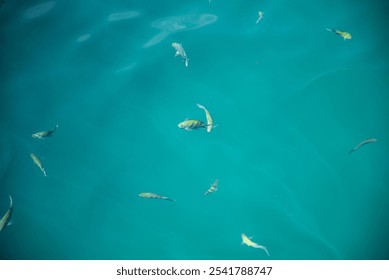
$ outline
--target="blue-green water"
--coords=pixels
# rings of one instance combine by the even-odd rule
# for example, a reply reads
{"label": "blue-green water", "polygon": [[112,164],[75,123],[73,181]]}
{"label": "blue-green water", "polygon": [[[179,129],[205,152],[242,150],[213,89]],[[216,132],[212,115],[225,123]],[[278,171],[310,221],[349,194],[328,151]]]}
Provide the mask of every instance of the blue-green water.
{"label": "blue-green water", "polygon": [[[0,216],[7,211],[11,194],[14,201],[12,224],[0,232],[0,258],[5,259],[389,259],[389,101],[388,2],[360,0],[316,1],[223,1],[219,0],[131,1],[16,1],[4,0],[0,9],[1,37],[0,130]],[[186,131],[176,125],[187,118],[205,121],[205,114],[195,103],[206,106],[218,126],[208,134],[205,129]],[[240,233],[254,236],[252,240],[267,247],[270,257],[263,251],[241,245]],[[182,43],[190,60],[187,69],[171,45],[173,41]],[[58,123],[59,127],[50,139],[32,139],[31,133],[50,129]],[[142,198],[137,195],[142,192],[152,192],[175,198],[175,202]],[[44,176],[30,158],[30,152],[40,156],[48,176]],[[348,156],[349,151],[360,142],[373,137],[379,141],[364,146]],[[346,40],[324,28],[338,29],[352,34],[352,40]],[[219,181],[219,191],[207,196],[203,195],[217,177]],[[260,9],[265,15],[256,25]]]}

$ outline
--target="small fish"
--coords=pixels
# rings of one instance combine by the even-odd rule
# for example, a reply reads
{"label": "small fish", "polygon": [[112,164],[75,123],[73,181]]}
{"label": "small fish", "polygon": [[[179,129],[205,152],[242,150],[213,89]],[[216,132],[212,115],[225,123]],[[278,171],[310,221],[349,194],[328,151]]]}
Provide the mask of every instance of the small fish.
{"label": "small fish", "polygon": [[13,201],[11,196],[9,196],[10,200],[10,204],[9,208],[2,218],[1,217],[0,224],[0,231],[1,231],[7,227],[10,223],[9,222],[12,214],[13,208]]}
{"label": "small fish", "polygon": [[259,11],[258,14],[258,21],[257,19],[256,24],[263,18],[264,13],[261,11]]}
{"label": "small fish", "polygon": [[48,131],[43,131],[32,134],[32,136],[33,138],[44,139],[48,137],[51,137],[58,127],[58,126],[57,124],[54,128]]}
{"label": "small fish", "polygon": [[33,161],[39,168],[43,173],[45,177],[46,176],[47,176],[46,172],[41,161],[35,154],[31,153],[30,155]]}
{"label": "small fish", "polygon": [[264,250],[267,254],[269,256],[270,256],[266,248],[266,247],[263,246],[256,243],[252,241],[251,240],[250,238],[246,236],[247,235],[243,233],[241,234],[242,240],[242,244],[246,244],[246,245],[251,247],[260,249]]}
{"label": "small fish", "polygon": [[164,200],[175,201],[175,200],[168,197],[162,196],[154,193],[150,193],[146,192],[147,193],[140,193],[139,196],[145,198],[160,199]]}
{"label": "small fish", "polygon": [[330,29],[331,28],[326,28],[327,31],[333,32],[340,36],[345,40],[351,40],[352,38],[351,34],[350,33],[338,30]]}
{"label": "small fish", "polygon": [[208,195],[208,194],[216,192],[218,189],[218,179],[216,179],[213,184],[212,183],[210,187],[204,194],[204,195]]}
{"label": "small fish", "polygon": [[368,139],[361,142],[350,151],[349,154],[350,154],[358,149],[362,146],[369,143],[377,142],[377,139],[375,138],[370,138],[372,139]]}
{"label": "small fish", "polygon": [[188,131],[189,131],[193,129],[205,128],[209,126],[207,125],[201,121],[197,120],[189,120],[187,119],[182,122],[181,121],[178,125],[179,128],[182,128]]}
{"label": "small fish", "polygon": [[181,56],[183,59],[185,63],[185,66],[188,67],[188,64],[189,60],[184,49],[183,48],[181,44],[173,42],[172,45],[172,46],[176,51],[175,56]]}
{"label": "small fish", "polygon": [[199,104],[196,105],[199,107],[199,108],[204,110],[206,115],[207,123],[207,132],[211,132],[212,128],[216,127],[218,125],[213,125],[213,121],[211,116],[208,110],[203,106]]}

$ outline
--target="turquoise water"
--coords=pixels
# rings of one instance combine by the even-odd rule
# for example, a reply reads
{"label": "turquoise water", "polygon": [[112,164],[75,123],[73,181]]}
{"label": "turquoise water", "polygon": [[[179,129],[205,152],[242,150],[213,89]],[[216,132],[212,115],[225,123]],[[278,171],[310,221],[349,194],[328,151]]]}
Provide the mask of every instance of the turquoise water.
{"label": "turquoise water", "polygon": [[[5,1],[0,6],[1,35],[0,156],[0,216],[8,210],[10,194],[14,201],[12,224],[0,232],[0,259],[389,259],[389,253],[389,117],[388,1],[347,0],[329,1],[222,1],[218,0],[166,1]],[[206,121],[204,113],[195,103],[203,104],[210,112],[217,127],[208,134],[205,129],[186,131],[176,125],[187,118]],[[264,251],[241,245],[241,232],[268,249],[270,258]],[[181,42],[189,59],[189,68],[175,54],[171,42]],[[53,128],[57,123],[60,128],[48,139],[32,139],[31,134]],[[140,192],[151,192],[174,198],[175,202],[138,197]],[[48,176],[44,176],[30,158],[30,152],[40,157]],[[346,40],[324,28],[338,29],[352,34],[352,40]],[[374,137],[379,141],[365,145],[348,156],[349,151],[362,141]],[[207,196],[203,195],[217,177],[219,181],[219,190]],[[264,12],[262,20],[256,25],[259,10]]]}

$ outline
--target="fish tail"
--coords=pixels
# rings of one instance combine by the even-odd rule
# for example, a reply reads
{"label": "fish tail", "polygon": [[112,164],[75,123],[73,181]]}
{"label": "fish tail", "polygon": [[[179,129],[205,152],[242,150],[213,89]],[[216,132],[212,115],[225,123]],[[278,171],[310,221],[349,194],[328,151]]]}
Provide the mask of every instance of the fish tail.
{"label": "fish tail", "polygon": [[168,197],[162,197],[162,199],[170,201],[177,201]]}
{"label": "fish tail", "polygon": [[205,110],[205,107],[203,105],[196,103],[197,106],[201,109]]}
{"label": "fish tail", "polygon": [[326,30],[331,32],[335,32],[335,30],[328,28],[326,28]]}
{"label": "fish tail", "polygon": [[348,154],[354,153],[353,152],[357,149],[354,149],[350,150]]}
{"label": "fish tail", "polygon": [[13,200],[11,196],[12,195],[9,195],[10,201],[10,208],[14,207],[13,206]]}
{"label": "fish tail", "polygon": [[45,177],[46,175],[47,177],[47,174],[45,170],[46,169],[42,169],[42,171]]}

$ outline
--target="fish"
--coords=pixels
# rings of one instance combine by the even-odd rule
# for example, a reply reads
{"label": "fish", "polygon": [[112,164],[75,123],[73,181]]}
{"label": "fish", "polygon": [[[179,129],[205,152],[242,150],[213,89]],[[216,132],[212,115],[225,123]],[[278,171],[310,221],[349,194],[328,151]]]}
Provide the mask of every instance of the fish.
{"label": "fish", "polygon": [[211,132],[212,128],[216,127],[218,125],[213,125],[213,121],[211,116],[208,110],[203,106],[199,104],[196,105],[199,107],[199,108],[204,110],[206,115],[207,123],[207,132]]}
{"label": "fish", "polygon": [[248,237],[247,238],[246,234],[242,233],[241,236],[242,240],[242,244],[246,244],[247,246],[260,249],[264,250],[267,254],[269,256],[270,256],[268,252],[266,247],[258,244],[254,242]]}
{"label": "fish", "polygon": [[352,38],[351,34],[347,32],[338,30],[330,29],[331,28],[326,28],[327,31],[333,32],[340,36],[345,40],[351,40]]}
{"label": "fish", "polygon": [[259,11],[258,14],[258,18],[256,22],[256,24],[263,18],[263,14],[265,14],[261,11]]}
{"label": "fish", "polygon": [[33,139],[34,138],[43,139],[50,137],[51,137],[58,127],[58,126],[57,124],[54,128],[48,131],[43,131],[32,134]]}
{"label": "fish", "polygon": [[39,168],[43,173],[45,177],[46,176],[47,176],[46,172],[40,159],[33,153],[30,154],[30,155],[33,161]]}
{"label": "fish", "polygon": [[209,126],[201,121],[197,120],[189,120],[187,119],[177,125],[179,126],[178,127],[186,130],[189,131],[193,129],[205,128]]}
{"label": "fish", "polygon": [[146,192],[143,192],[139,194],[139,196],[144,198],[159,199],[172,201],[176,201],[175,200],[168,197],[162,196],[158,194]]}
{"label": "fish", "polygon": [[13,201],[11,196],[9,196],[10,200],[10,204],[9,208],[2,218],[1,217],[0,224],[0,231],[4,230],[10,223],[9,222],[12,215],[13,207]]}
{"label": "fish", "polygon": [[218,189],[218,179],[216,179],[213,184],[212,183],[210,187],[204,194],[204,195],[208,195],[208,194],[216,192]]}
{"label": "fish", "polygon": [[181,56],[183,59],[186,67],[188,67],[188,64],[189,60],[184,49],[183,48],[181,44],[174,42],[173,41],[172,46],[176,51],[175,56]]}
{"label": "fish", "polygon": [[358,149],[362,146],[369,143],[377,142],[377,139],[375,138],[372,138],[365,140],[361,142],[350,151],[349,154],[350,154]]}

